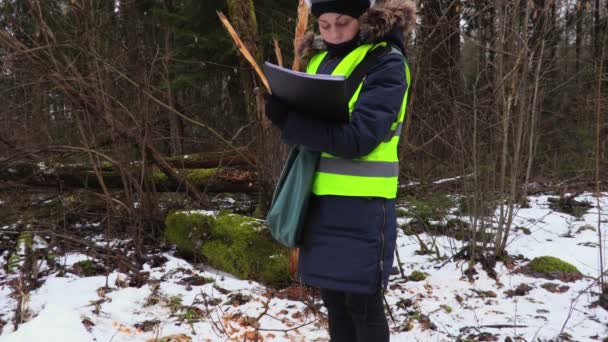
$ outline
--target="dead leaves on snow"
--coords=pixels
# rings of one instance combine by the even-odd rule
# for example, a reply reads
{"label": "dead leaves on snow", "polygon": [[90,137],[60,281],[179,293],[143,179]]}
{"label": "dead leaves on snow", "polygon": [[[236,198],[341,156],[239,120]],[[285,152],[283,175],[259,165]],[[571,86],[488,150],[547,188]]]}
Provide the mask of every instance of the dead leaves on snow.
{"label": "dead leaves on snow", "polygon": [[166,337],[158,338],[154,338],[146,340],[146,342],[192,342],[192,338],[184,334],[175,334],[177,335],[164,336]]}

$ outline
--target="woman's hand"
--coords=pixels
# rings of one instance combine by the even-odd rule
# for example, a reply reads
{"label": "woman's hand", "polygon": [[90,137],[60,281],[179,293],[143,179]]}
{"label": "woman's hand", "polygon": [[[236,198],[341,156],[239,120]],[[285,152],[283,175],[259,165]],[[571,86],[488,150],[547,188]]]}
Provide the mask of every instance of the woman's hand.
{"label": "woman's hand", "polygon": [[266,92],[263,95],[265,102],[265,114],[273,124],[282,129],[287,119],[289,108],[282,102],[278,98]]}

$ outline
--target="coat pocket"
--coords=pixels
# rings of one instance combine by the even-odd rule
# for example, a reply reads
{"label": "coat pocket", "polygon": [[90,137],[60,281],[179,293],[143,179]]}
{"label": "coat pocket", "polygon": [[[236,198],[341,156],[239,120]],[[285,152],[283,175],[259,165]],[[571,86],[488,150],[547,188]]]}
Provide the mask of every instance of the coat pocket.
{"label": "coat pocket", "polygon": [[354,238],[375,241],[380,241],[379,229],[382,224],[383,214],[382,203],[382,199],[374,198],[347,197],[333,196],[321,196],[319,206],[319,215],[318,220],[328,233],[341,234],[352,236]]}

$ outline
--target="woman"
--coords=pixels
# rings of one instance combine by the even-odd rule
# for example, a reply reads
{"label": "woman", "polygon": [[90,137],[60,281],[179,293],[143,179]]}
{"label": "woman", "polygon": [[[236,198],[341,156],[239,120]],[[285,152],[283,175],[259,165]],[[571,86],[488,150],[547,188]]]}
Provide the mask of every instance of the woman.
{"label": "woman", "polygon": [[302,282],[320,288],[323,302],[328,311],[329,331],[332,342],[372,341],[376,342],[389,341],[389,331],[383,305],[383,294],[388,282],[396,241],[396,201],[398,169],[397,145],[405,114],[409,75],[402,38],[405,31],[410,33],[415,24],[415,7],[405,0],[390,0],[376,7],[373,0],[307,0],[312,13],[318,20],[320,38],[309,34],[299,49],[301,56],[310,58],[306,72],[347,76],[370,54],[375,54],[374,64],[370,67],[360,87],[351,100],[351,119],[349,123],[332,123],[315,119],[286,106],[273,96],[266,96],[266,115],[282,132],[282,139],[289,144],[299,144],[322,153],[316,173],[300,248],[298,276]]}

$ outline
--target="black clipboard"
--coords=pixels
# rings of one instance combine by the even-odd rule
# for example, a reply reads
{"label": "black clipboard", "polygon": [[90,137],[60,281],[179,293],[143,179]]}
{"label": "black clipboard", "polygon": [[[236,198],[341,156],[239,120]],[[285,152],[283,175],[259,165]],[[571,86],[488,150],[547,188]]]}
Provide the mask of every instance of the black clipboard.
{"label": "black clipboard", "polygon": [[302,114],[311,116],[325,121],[342,122],[349,122],[349,113],[347,93],[347,83],[346,78],[342,76],[322,75],[314,75],[302,72],[295,71],[267,62],[263,66],[264,73],[270,83],[270,87],[273,95],[290,107],[293,108]]}

